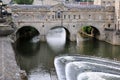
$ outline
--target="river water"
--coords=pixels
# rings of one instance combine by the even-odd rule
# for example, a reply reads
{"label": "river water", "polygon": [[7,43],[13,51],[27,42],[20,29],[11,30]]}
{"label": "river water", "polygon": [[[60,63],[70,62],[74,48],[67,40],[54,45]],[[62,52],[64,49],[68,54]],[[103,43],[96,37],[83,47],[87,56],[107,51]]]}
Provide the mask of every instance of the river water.
{"label": "river water", "polygon": [[[116,60],[120,61],[120,46],[114,46],[110,44],[105,42],[99,41],[93,38],[87,38],[83,40],[78,44],[75,42],[67,42],[62,46],[61,47],[63,48],[60,48],[60,44],[59,42],[55,43],[58,45],[55,47],[53,45],[53,47],[46,42],[40,42],[22,41],[16,41],[16,43],[12,46],[14,46],[14,50],[16,54],[16,60],[21,69],[22,69],[26,71],[28,76],[28,80],[57,80],[56,77],[54,65],[54,60],[55,56],[57,56],[63,54],[77,54],[90,56],[94,56],[99,57],[106,58],[114,60]],[[58,47],[57,49],[56,51],[56,47]],[[60,50],[58,49],[59,47],[60,49]]]}

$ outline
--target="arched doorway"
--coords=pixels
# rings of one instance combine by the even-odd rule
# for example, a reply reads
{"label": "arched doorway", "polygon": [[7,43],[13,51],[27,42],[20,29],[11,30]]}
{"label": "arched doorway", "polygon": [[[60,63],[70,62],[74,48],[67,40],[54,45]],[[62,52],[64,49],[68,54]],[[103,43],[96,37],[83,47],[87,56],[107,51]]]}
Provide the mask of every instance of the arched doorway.
{"label": "arched doorway", "polygon": [[40,34],[38,30],[35,28],[31,26],[24,26],[19,29],[18,30],[16,33],[16,39],[21,39],[28,40],[33,38],[34,37],[39,35]]}

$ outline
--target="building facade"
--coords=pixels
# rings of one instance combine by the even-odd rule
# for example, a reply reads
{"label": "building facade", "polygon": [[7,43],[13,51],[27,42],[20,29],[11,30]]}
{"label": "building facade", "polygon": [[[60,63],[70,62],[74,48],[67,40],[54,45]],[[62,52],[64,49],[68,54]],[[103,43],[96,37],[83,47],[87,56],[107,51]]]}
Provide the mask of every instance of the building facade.
{"label": "building facade", "polygon": [[94,4],[96,5],[107,6],[115,6],[115,2],[119,1],[117,0],[94,0]]}
{"label": "building facade", "polygon": [[42,5],[40,4],[45,5],[53,5],[57,4],[62,3],[70,4],[71,3],[83,5],[89,5],[93,4],[94,1],[92,0],[86,1],[88,0],[34,0],[34,3],[32,4],[37,5]]}
{"label": "building facade", "polygon": [[[41,39],[44,40],[46,35],[50,29],[56,26],[64,26],[70,33],[70,40],[72,41],[76,41],[76,37],[78,32],[79,32],[83,25],[84,26],[90,25],[97,29],[100,34],[101,35],[96,36],[97,39],[105,41],[115,44],[120,44],[120,40],[119,35],[116,35],[120,29],[119,30],[120,18],[120,0],[115,0],[115,2],[112,2],[116,5],[110,5],[106,4],[102,5],[101,3],[102,2],[94,3],[94,5],[88,5],[70,4],[61,3],[54,5],[16,5],[11,7],[12,9],[13,17],[13,21],[17,27],[18,29],[24,26],[32,26],[36,28],[40,33],[42,37]],[[114,34],[112,31],[112,34],[106,33],[105,30],[114,31]],[[109,1],[110,0],[106,0],[104,1]],[[113,39],[114,36],[114,41]],[[96,0],[94,1],[96,2]],[[102,1],[104,0],[100,0]],[[108,2],[104,2],[106,3]]]}
{"label": "building facade", "polygon": [[59,0],[34,0],[33,5],[55,5],[61,3],[61,1]]}

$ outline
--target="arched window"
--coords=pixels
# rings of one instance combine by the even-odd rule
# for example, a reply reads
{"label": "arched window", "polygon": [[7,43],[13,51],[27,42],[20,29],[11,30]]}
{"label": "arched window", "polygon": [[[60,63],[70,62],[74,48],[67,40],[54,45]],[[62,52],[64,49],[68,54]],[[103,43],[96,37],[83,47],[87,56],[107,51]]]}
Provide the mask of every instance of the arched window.
{"label": "arched window", "polygon": [[61,18],[61,13],[59,11],[57,14],[57,18]]}
{"label": "arched window", "polygon": [[56,18],[61,18],[62,16],[62,12],[61,11],[57,11],[56,14]]}

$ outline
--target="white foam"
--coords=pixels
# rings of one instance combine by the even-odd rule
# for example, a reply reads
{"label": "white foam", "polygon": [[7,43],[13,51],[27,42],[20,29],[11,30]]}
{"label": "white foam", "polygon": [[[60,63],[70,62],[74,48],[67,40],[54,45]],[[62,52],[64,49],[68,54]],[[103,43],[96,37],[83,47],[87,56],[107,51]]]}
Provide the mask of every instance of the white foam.
{"label": "white foam", "polygon": [[86,72],[79,74],[77,78],[77,80],[120,80],[120,76],[112,74],[100,72]]}

